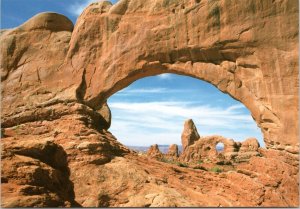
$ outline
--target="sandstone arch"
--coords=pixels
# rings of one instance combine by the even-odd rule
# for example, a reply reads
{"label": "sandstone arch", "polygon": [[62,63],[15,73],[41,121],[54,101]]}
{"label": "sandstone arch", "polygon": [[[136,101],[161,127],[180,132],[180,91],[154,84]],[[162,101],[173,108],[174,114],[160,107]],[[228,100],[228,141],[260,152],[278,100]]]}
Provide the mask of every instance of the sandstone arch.
{"label": "sandstone arch", "polygon": [[[237,0],[147,0],[122,0],[114,6],[107,2],[96,3],[89,6],[79,18],[73,30],[73,25],[66,17],[53,13],[39,14],[19,27],[0,31],[1,51],[1,134],[6,154],[1,156],[2,165],[8,165],[2,170],[1,193],[4,207],[23,207],[39,201],[41,207],[72,206],[74,201],[85,207],[116,206],[163,206],[167,207],[180,206],[299,206],[298,169],[299,164],[298,151],[298,64],[298,1],[286,0],[251,0],[241,3]],[[273,149],[261,150],[263,157],[253,157],[247,165],[241,165],[239,172],[232,172],[222,175],[207,176],[201,171],[194,181],[190,173],[181,172],[177,174],[173,167],[164,166],[157,162],[148,162],[134,156],[127,156],[130,151],[123,146],[106,130],[110,119],[109,109],[104,105],[106,98],[140,77],[168,72],[187,75],[206,80],[245,104],[251,111],[254,118],[264,131],[266,146]],[[63,168],[53,167],[52,160],[44,161],[38,153],[48,153],[47,146],[40,146],[42,142],[62,146],[68,157],[70,172],[70,179],[74,184],[75,201],[72,188],[66,192],[53,190],[49,198],[49,184],[41,184],[41,189],[35,187],[40,178],[35,178],[36,171],[45,170],[47,174]],[[146,192],[155,187],[159,192],[158,199],[171,199],[175,201],[164,204],[155,204],[145,197],[154,198]],[[190,191],[196,192],[194,186],[200,183],[208,191],[198,191],[198,198],[189,198]],[[172,188],[166,186],[173,182],[180,195],[171,195]],[[165,184],[158,185],[154,182],[144,181],[148,175]],[[220,186],[226,190],[212,201],[210,195],[219,193]],[[191,186],[187,184],[181,186],[184,178],[192,180]],[[250,139],[244,148],[254,147]],[[111,194],[112,201],[108,202],[106,192]],[[124,188],[124,183],[130,187],[124,192],[119,191]],[[240,188],[240,182],[244,182],[247,187]],[[137,191],[141,200],[136,202]],[[135,188],[147,188],[138,191]],[[171,196],[163,197],[167,192]]]}
{"label": "sandstone arch", "polygon": [[[224,157],[229,160],[230,160],[236,157],[238,153],[240,144],[237,144],[240,142],[236,142],[232,139],[229,139],[221,136],[215,135],[213,136],[201,137],[192,145],[191,145],[184,151],[180,157],[181,160],[186,161],[190,161],[207,158],[208,159],[214,159],[218,158],[218,156]],[[223,145],[223,150],[219,153],[216,146],[220,143],[224,144]]]}
{"label": "sandstone arch", "polygon": [[[3,127],[8,127],[24,122],[37,120],[40,114],[55,117],[63,113],[56,111],[52,113],[45,112],[45,107],[66,103],[75,102],[83,103],[93,110],[99,110],[109,96],[142,77],[168,72],[191,76],[209,82],[225,93],[242,102],[251,112],[253,117],[262,130],[267,148],[294,150],[298,147],[298,118],[294,112],[298,112],[298,30],[297,26],[298,16],[298,1],[249,1],[243,6],[237,1],[198,1],[158,0],[154,1],[122,0],[115,5],[108,2],[100,2],[90,5],[79,18],[72,33],[69,21],[63,21],[56,13],[38,15],[18,28],[2,32],[1,39],[5,59],[1,59],[1,69],[3,84],[3,91],[2,103],[3,107],[2,120]],[[54,28],[49,22],[59,22],[60,27]],[[41,24],[46,27],[31,27],[34,22]],[[31,111],[32,105],[40,111]],[[21,83],[25,80],[30,78],[30,83]],[[46,42],[48,47],[42,49]],[[234,13],[225,12],[234,10]],[[36,44],[29,45],[30,41]]]}
{"label": "sandstone arch", "polygon": [[[271,16],[278,14],[285,14],[289,11],[292,16],[298,9],[288,1],[280,11],[266,9],[276,7],[276,3],[269,1],[263,3],[250,1],[248,5],[255,9],[239,8],[239,21],[247,22],[241,27],[228,13],[221,13],[218,21],[213,14],[213,10],[228,11],[237,3],[225,1],[203,1],[199,3],[192,1],[160,1],[148,2],[123,0],[113,7],[106,3],[107,13],[98,14],[96,20],[94,10],[105,3],[95,4],[85,10],[78,22],[73,34],[68,55],[71,60],[76,60],[75,69],[85,68],[85,80],[90,80],[90,84],[85,90],[83,98],[88,104],[96,106],[104,101],[115,92],[125,87],[138,78],[168,72],[192,76],[210,82],[222,91],[229,94],[234,98],[242,102],[251,112],[254,119],[262,129],[267,147],[276,147],[276,144],[296,144],[298,130],[297,119],[291,114],[286,114],[286,105],[294,112],[298,111],[297,88],[288,88],[280,76],[289,71],[292,85],[297,86],[297,51],[297,43],[293,46],[289,45],[292,39],[291,35],[278,33],[267,39],[265,35],[270,33],[264,29],[269,28],[285,33],[297,34],[297,28],[275,28],[281,26],[271,23],[266,28],[261,25],[262,12],[266,12]],[[90,59],[88,53],[94,50],[103,55]],[[102,46],[95,46],[95,38],[82,39],[83,36],[89,37],[96,36]],[[74,51],[84,42],[84,47],[74,54]],[[288,99],[281,98],[281,94],[293,96]],[[279,62],[278,57],[286,57],[286,59]],[[255,19],[246,19],[250,16],[255,16]],[[102,33],[95,34],[98,28]],[[141,19],[141,13],[147,16]],[[220,27],[214,26],[219,21]],[[288,125],[290,132],[286,131]],[[288,21],[284,17],[282,21]]]}

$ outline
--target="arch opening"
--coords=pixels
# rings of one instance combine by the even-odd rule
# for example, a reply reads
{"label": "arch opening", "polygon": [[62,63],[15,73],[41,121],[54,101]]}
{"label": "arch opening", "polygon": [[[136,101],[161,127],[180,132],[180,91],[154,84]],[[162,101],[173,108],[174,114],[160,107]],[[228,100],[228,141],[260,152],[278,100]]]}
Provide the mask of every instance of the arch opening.
{"label": "arch opening", "polygon": [[[261,131],[251,116],[250,112],[243,104],[224,93],[209,83],[193,77],[182,75],[165,73],[157,75],[145,77],[137,80],[127,87],[119,91],[108,99],[108,104],[112,113],[112,124],[110,130],[122,143],[128,146],[143,147],[148,147],[153,144],[164,145],[167,149],[167,145],[174,144],[181,144],[180,139],[184,121],[189,118],[193,119],[198,130],[201,136],[219,135],[239,141],[243,141],[248,137],[256,137],[264,147],[263,137]],[[240,132],[244,127],[245,133]]]}
{"label": "arch opening", "polygon": [[218,153],[222,153],[224,150],[225,145],[221,142],[220,142],[216,144],[216,150]]}

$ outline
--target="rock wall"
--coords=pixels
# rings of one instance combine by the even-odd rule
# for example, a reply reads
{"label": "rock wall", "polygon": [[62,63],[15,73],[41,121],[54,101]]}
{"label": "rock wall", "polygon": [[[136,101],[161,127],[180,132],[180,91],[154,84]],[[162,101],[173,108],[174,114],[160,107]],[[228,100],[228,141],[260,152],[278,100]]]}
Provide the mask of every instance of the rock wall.
{"label": "rock wall", "polygon": [[[55,119],[24,123],[10,128],[5,128],[2,133],[1,145],[2,149],[1,158],[1,207],[58,207],[105,206],[105,203],[99,203],[98,196],[100,188],[97,186],[100,182],[98,174],[100,169],[116,157],[130,154],[130,150],[119,143],[111,133],[103,129],[98,129],[97,123],[90,114],[89,112],[83,109],[81,104],[74,104],[74,106],[67,106],[71,110],[78,109],[78,110]],[[91,193],[91,187],[94,188],[94,193]]]}

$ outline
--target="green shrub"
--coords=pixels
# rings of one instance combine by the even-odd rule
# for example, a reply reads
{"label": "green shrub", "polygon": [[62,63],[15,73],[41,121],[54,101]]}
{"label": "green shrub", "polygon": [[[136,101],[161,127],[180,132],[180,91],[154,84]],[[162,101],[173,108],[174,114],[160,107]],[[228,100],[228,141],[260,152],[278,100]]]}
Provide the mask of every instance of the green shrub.
{"label": "green shrub", "polygon": [[187,167],[189,166],[185,163],[177,162],[176,164],[181,167]]}
{"label": "green shrub", "polygon": [[195,166],[194,169],[197,169],[207,171],[207,169],[205,167],[201,166]]}
{"label": "green shrub", "polygon": [[164,0],[162,3],[162,7],[167,7],[172,4],[180,3],[182,1],[178,0]]}
{"label": "green shrub", "polygon": [[164,157],[160,158],[158,160],[165,163],[171,163],[173,162],[169,160]]}
{"label": "green shrub", "polygon": [[202,164],[204,162],[202,160],[198,160],[197,164]]}
{"label": "green shrub", "polygon": [[215,167],[211,168],[211,170],[212,172],[219,173],[223,171],[218,167]]}

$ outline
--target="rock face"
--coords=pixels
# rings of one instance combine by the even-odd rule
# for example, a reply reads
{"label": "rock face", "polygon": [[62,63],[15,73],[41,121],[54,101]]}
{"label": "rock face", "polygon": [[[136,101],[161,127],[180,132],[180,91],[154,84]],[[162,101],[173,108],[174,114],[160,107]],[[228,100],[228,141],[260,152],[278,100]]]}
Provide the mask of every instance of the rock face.
{"label": "rock face", "polygon": [[2,206],[7,207],[47,207],[70,206],[79,206],[74,199],[75,196],[72,183],[69,178],[69,170],[67,160],[67,156],[63,148],[49,139],[41,139],[41,141],[37,141],[33,140],[28,137],[24,137],[20,139],[10,138],[3,142],[2,162],[1,185],[2,196],[3,198]]}
{"label": "rock face", "polygon": [[241,144],[240,152],[246,152],[253,151],[257,151],[260,146],[258,141],[256,141],[258,140],[254,138],[250,138],[248,139],[247,139],[243,142]]}
{"label": "rock face", "polygon": [[241,161],[249,159],[252,156],[257,156],[258,154],[258,150],[260,146],[258,142],[255,138],[250,138],[241,143],[241,148],[240,146],[239,152],[237,157],[238,161]]}
{"label": "rock face", "polygon": [[[1,75],[1,129],[3,151],[1,165],[1,207],[37,206],[41,207],[70,206],[98,207],[115,206],[267,206],[299,206],[298,178],[299,137],[298,106],[298,1],[287,0],[263,1],[250,0],[242,4],[238,1],[216,0],[154,0],[120,0],[115,6],[108,2],[93,3],[81,14],[75,26],[64,16],[53,13],[43,13],[35,16],[19,27],[2,31],[0,35],[1,49],[0,69]],[[163,73],[173,73],[190,76],[209,82],[225,93],[242,102],[251,112],[254,119],[263,132],[267,150],[261,149],[262,157],[254,156],[236,171],[217,174],[206,171],[187,169],[137,156],[117,141],[108,130],[111,121],[109,109],[105,104],[110,96],[140,78]],[[248,147],[254,144],[248,143],[240,146]]]}
{"label": "rock face", "polygon": [[160,158],[162,155],[162,153],[161,153],[157,144],[155,144],[151,146],[150,147],[147,152],[147,156],[151,157],[152,158]]}
{"label": "rock face", "polygon": [[178,157],[179,156],[179,152],[178,145],[174,144],[170,145],[170,146],[168,150],[167,155],[171,157]]}
{"label": "rock face", "polygon": [[[31,122],[4,129],[3,132],[2,144],[3,150],[1,157],[1,193],[2,197],[1,206],[4,207],[67,207],[89,206],[88,200],[95,197],[86,194],[90,187],[94,187],[99,180],[97,175],[92,175],[102,165],[106,164],[114,158],[118,156],[123,156],[130,153],[129,149],[120,144],[109,132],[103,129],[99,131],[97,124],[87,110],[82,109],[81,104],[67,107],[71,110],[76,108],[74,106],[79,106],[77,112],[75,111],[71,114],[63,116],[57,119]],[[95,200],[94,205],[99,200]]]}
{"label": "rock face", "polygon": [[191,145],[200,138],[200,135],[199,135],[196,127],[192,119],[190,119],[186,121],[185,120],[184,127],[181,138],[182,146],[183,150],[184,150],[189,146]]}

